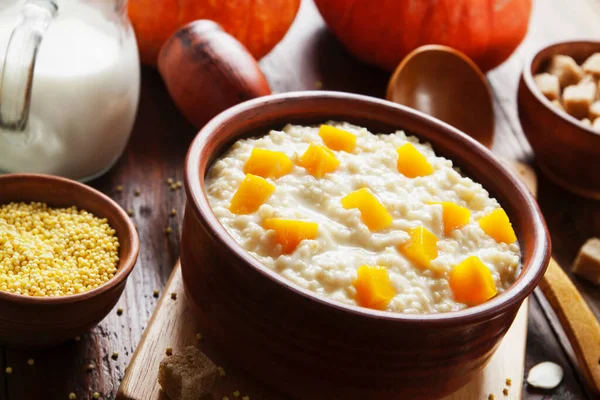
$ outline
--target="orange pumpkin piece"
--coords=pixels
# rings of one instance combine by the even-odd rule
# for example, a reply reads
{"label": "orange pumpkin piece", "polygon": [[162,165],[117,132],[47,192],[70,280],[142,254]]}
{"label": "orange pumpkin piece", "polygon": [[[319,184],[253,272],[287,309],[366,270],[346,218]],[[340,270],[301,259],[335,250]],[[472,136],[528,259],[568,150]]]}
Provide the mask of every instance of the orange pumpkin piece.
{"label": "orange pumpkin piece", "polygon": [[419,152],[412,143],[406,143],[397,149],[398,158],[397,165],[398,171],[410,178],[429,175],[433,173],[433,168],[424,155]]}
{"label": "orange pumpkin piece", "polygon": [[363,188],[349,194],[342,199],[341,202],[344,208],[348,209],[357,208],[361,213],[361,221],[368,227],[370,231],[377,231],[387,228],[392,222],[392,217],[384,206],[371,191],[365,188]]}
{"label": "orange pumpkin piece", "polygon": [[449,284],[456,301],[472,306],[480,304],[488,300],[497,294],[497,289],[493,278],[491,272],[477,256],[472,256],[467,258],[453,268],[449,276]]}
{"label": "orange pumpkin piece", "polygon": [[392,285],[386,268],[379,266],[370,266],[364,265],[357,269],[357,278],[353,284],[356,290],[356,302],[361,306],[380,310],[385,309],[390,300],[396,295],[395,291]]}
{"label": "orange pumpkin piece", "polygon": [[444,231],[445,235],[449,235],[452,230],[460,228],[468,223],[470,219],[470,210],[455,203],[451,202],[438,202],[440,203],[433,202],[432,204],[440,204],[443,209],[443,217]]}
{"label": "orange pumpkin piece", "polygon": [[498,208],[480,219],[479,222],[480,227],[484,230],[484,232],[493,238],[498,242],[503,242],[507,244],[514,243],[517,239],[511,223],[506,213],[502,208]]}
{"label": "orange pumpkin piece", "polygon": [[275,218],[267,219],[263,222],[263,228],[269,230],[274,230],[276,235],[275,238],[276,242],[282,246],[282,253],[287,254],[292,253],[302,240],[313,240],[317,237],[318,229],[318,224],[313,222],[308,222],[295,220],[291,220]]}
{"label": "orange pumpkin piece", "polygon": [[344,151],[350,153],[354,150],[356,143],[356,136],[349,132],[332,126],[326,125],[320,125],[319,135],[323,140],[327,147],[333,150],[338,151]]}
{"label": "orange pumpkin piece", "polygon": [[293,166],[292,162],[286,154],[282,152],[256,148],[255,147],[252,151],[250,156],[244,166],[244,173],[256,175],[265,178],[269,178],[276,179],[291,172]]}
{"label": "orange pumpkin piece", "polygon": [[429,267],[432,260],[438,257],[437,242],[437,237],[431,232],[423,226],[417,226],[409,230],[410,241],[398,247],[399,251],[414,264],[419,268],[424,269]]}
{"label": "orange pumpkin piece", "polygon": [[318,144],[311,143],[308,148],[298,161],[298,164],[303,167],[312,175],[318,178],[336,170],[340,163],[333,152],[326,147]]}
{"label": "orange pumpkin piece", "polygon": [[249,214],[255,212],[271,195],[276,187],[263,178],[252,174],[247,174],[235,193],[231,201],[229,208],[230,211],[235,214]]}

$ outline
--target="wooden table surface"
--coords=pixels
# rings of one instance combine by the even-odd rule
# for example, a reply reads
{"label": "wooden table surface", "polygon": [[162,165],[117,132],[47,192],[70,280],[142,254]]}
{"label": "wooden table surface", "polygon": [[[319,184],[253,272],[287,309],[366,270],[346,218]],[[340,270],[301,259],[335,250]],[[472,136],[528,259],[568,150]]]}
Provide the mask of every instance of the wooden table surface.
{"label": "wooden table surface", "polygon": [[[34,352],[0,348],[0,400],[67,399],[73,391],[79,399],[89,399],[96,390],[105,399],[114,398],[125,369],[157,302],[152,292],[163,287],[178,257],[181,213],[185,199],[184,191],[170,191],[166,183],[168,177],[181,181],[186,150],[196,131],[178,112],[169,97],[157,72],[143,67],[141,101],[137,120],[131,140],[124,155],[111,171],[90,184],[111,196],[126,209],[132,209],[139,229],[141,249],[137,265],[117,306],[125,310],[120,317],[114,310],[94,329],[80,338],[53,349]],[[260,62],[274,92],[314,89],[338,90],[383,97],[389,74],[364,65],[352,58],[328,31],[311,0],[304,0],[294,25],[278,47]],[[493,89],[496,126],[495,153],[506,157],[533,163],[533,155],[518,122],[516,103],[517,84],[524,57],[547,43],[574,38],[600,38],[600,0],[536,0],[529,32],[524,42],[508,61],[487,75]],[[579,399],[594,398],[586,389],[560,327],[541,294],[537,292],[531,299],[528,329],[526,371],[537,363],[550,360],[560,364],[565,370],[565,379],[556,390],[549,392],[537,391],[524,384],[523,399]],[[551,233],[555,258],[567,271],[581,244],[590,236],[600,236],[600,203],[582,199],[557,187],[540,174],[539,201]],[[600,292],[590,284],[573,278],[596,315],[600,317]],[[175,217],[168,217],[173,207],[180,213]],[[168,225],[174,231],[169,236],[163,232]],[[8,365],[14,369],[9,376],[4,371]],[[120,353],[116,361],[110,357],[113,352]],[[34,358],[36,364],[28,366],[28,358]],[[91,371],[85,370],[88,363],[96,367]],[[119,185],[125,186],[121,194],[115,188]],[[133,195],[137,188],[142,192],[140,196]]]}

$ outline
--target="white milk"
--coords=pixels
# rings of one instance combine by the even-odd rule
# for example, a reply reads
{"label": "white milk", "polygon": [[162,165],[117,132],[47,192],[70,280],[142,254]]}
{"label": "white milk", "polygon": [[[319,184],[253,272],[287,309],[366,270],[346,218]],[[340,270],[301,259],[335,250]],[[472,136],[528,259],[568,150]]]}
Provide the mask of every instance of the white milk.
{"label": "white milk", "polygon": [[[74,0],[59,1],[59,12],[44,35],[39,51],[34,75],[31,106],[26,136],[12,133],[0,132],[0,172],[39,172],[65,176],[76,179],[90,179],[103,173],[113,165],[124,150],[132,128],[138,103],[140,71],[136,41],[130,26],[122,27],[115,11],[104,13],[93,7]],[[8,41],[23,1],[19,1],[16,5],[0,10],[0,63],[3,64]],[[106,1],[103,7],[114,6],[114,2]]]}

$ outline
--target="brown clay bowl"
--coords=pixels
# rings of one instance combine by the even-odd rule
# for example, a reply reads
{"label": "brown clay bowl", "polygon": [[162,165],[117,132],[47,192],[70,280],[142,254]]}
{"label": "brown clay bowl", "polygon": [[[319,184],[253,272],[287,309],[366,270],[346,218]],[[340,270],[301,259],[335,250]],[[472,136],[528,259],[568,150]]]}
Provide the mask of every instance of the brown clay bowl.
{"label": "brown clay bowl", "polygon": [[[550,243],[544,220],[527,188],[484,147],[453,127],[412,109],[379,99],[337,92],[300,92],[265,97],[240,104],[218,115],[201,130],[190,147],[185,166],[187,202],[183,224],[181,262],[186,294],[208,337],[214,339],[233,362],[237,362],[251,375],[295,398],[312,399],[432,399],[451,393],[469,381],[488,361],[512,322],[523,300],[532,292],[544,273],[550,254]],[[214,160],[237,139],[264,134],[287,123],[318,124],[329,119],[343,120],[369,128],[372,132],[392,132],[401,128],[432,144],[437,153],[455,161],[462,171],[481,183],[502,203],[514,225],[522,251],[522,272],[510,289],[482,305],[457,312],[433,315],[404,315],[345,305],[316,295],[291,283],[264,266],[243,249],[225,230],[212,212],[204,188],[204,177]]]}
{"label": "brown clay bowl", "polygon": [[120,244],[120,258],[116,275],[103,285],[84,293],[61,297],[28,297],[0,291],[0,343],[18,347],[44,347],[61,343],[84,333],[103,319],[116,303],[125,287],[126,281],[134,266],[138,255],[139,243],[137,232],[130,219],[118,204],[100,192],[84,184],[60,177],[36,174],[9,174],[0,176],[0,205],[12,202],[44,202],[53,207],[77,206],[107,220],[116,231]]}
{"label": "brown clay bowl", "polygon": [[600,41],[574,41],[554,44],[544,48],[527,59],[519,84],[518,95],[519,118],[524,132],[536,155],[536,161],[544,173],[552,180],[563,188],[585,197],[600,199],[600,134],[589,127],[584,126],[575,118],[556,108],[538,90],[533,80],[535,74],[544,71],[550,58],[556,54],[570,55],[580,64],[590,55],[595,52],[600,52]]}

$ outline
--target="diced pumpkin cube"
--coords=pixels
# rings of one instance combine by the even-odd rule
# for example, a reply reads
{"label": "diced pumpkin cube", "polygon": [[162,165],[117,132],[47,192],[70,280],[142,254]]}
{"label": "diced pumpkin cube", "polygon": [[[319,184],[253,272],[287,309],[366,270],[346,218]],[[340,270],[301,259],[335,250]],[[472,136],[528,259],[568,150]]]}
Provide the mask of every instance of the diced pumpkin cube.
{"label": "diced pumpkin cube", "polygon": [[311,143],[305,153],[299,159],[298,164],[303,167],[312,175],[318,178],[336,170],[340,163],[333,152],[324,146]]}
{"label": "diced pumpkin cube", "polygon": [[254,148],[250,156],[244,166],[244,173],[256,175],[265,178],[269,178],[276,179],[287,174],[292,170],[293,164],[292,162],[286,154],[282,152],[256,148]]}
{"label": "diced pumpkin cube", "polygon": [[412,178],[430,175],[433,173],[433,168],[424,155],[419,152],[412,143],[407,143],[397,149],[398,158],[397,165],[398,171],[407,177]]}
{"label": "diced pumpkin cube", "polygon": [[417,267],[423,269],[428,268],[432,260],[438,257],[437,243],[438,239],[435,235],[423,226],[417,226],[408,231],[410,238],[408,242],[400,246],[399,247],[399,251]]}
{"label": "diced pumpkin cube", "polygon": [[275,189],[275,186],[263,178],[252,174],[247,174],[235,193],[231,201],[229,208],[230,211],[235,214],[249,214],[254,212],[271,196]]}
{"label": "diced pumpkin cube", "polygon": [[499,208],[486,215],[479,220],[479,224],[486,234],[492,237],[498,242],[503,242],[507,244],[514,243],[517,239],[511,223],[505,211],[501,208]]}
{"label": "diced pumpkin cube", "polygon": [[480,304],[488,300],[497,294],[497,289],[493,278],[491,272],[477,256],[472,256],[467,258],[457,265],[453,267],[449,275],[449,284],[456,301],[472,306]]}
{"label": "diced pumpkin cube", "polygon": [[349,194],[342,199],[341,202],[344,208],[348,209],[357,208],[361,213],[361,221],[368,227],[370,231],[377,231],[387,228],[392,222],[392,218],[383,204],[381,204],[377,197],[366,188],[362,188]]}
{"label": "diced pumpkin cube", "polygon": [[282,246],[282,253],[287,254],[292,253],[300,243],[302,240],[313,240],[317,237],[318,229],[318,224],[313,222],[300,221],[275,218],[267,219],[263,222],[263,228],[269,230],[275,230],[275,241]]}
{"label": "diced pumpkin cube", "polygon": [[321,125],[320,127],[319,134],[328,148],[337,151],[345,151],[350,153],[354,150],[356,143],[356,136],[349,132],[332,126],[326,125]]}
{"label": "diced pumpkin cube", "polygon": [[434,202],[430,204],[440,204],[443,209],[443,217],[444,231],[445,235],[449,235],[452,230],[460,228],[468,223],[470,219],[470,210],[455,203],[451,202],[440,202],[438,203]]}
{"label": "diced pumpkin cube", "polygon": [[387,269],[380,266],[370,266],[364,265],[357,269],[357,278],[353,284],[356,290],[356,302],[361,306],[380,310],[385,309],[390,300],[396,295],[395,290],[391,283]]}

